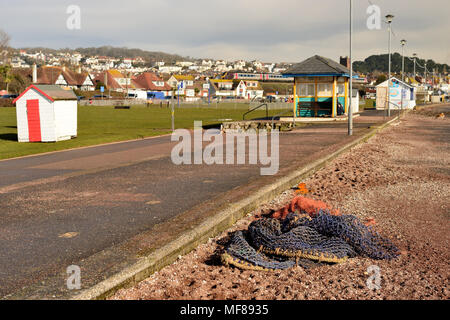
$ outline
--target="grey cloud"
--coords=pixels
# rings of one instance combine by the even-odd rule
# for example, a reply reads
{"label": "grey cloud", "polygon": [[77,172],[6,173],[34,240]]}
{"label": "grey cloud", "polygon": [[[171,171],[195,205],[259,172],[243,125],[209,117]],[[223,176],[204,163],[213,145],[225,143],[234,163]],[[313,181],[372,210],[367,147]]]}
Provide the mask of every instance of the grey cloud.
{"label": "grey cloud", "polygon": [[[296,61],[313,54],[327,55],[334,59],[348,52],[348,0],[283,0],[275,1],[237,0],[222,1],[214,0],[194,0],[108,1],[66,0],[58,1],[42,0],[38,2],[30,0],[9,1],[0,14],[1,27],[11,34],[13,45],[19,47],[30,46],[73,47],[83,46],[124,45],[201,57],[207,55],[214,58],[229,58],[262,59],[270,61]],[[400,0],[396,1],[380,0],[370,0],[380,6],[382,14],[393,13],[396,17],[393,24],[396,42],[400,38],[408,39],[408,49],[442,62],[450,63],[448,34],[450,23],[446,14],[449,7],[448,0],[433,0],[433,5],[424,1]],[[355,0],[355,57],[360,59],[374,53],[384,53],[387,48],[387,30],[369,31],[366,27],[366,9],[370,2],[363,0]],[[80,5],[82,12],[82,29],[74,31],[64,28],[67,17],[65,10],[69,4]]]}

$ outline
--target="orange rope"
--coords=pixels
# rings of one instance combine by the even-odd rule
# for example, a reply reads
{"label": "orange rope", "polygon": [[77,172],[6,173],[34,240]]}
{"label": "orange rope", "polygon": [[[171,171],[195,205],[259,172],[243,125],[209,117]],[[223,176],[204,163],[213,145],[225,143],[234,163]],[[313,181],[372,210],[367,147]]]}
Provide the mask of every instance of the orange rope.
{"label": "orange rope", "polygon": [[322,201],[308,198],[300,196],[297,196],[292,199],[291,203],[273,213],[270,217],[277,219],[284,219],[289,212],[293,212],[298,211],[301,213],[307,213],[311,217],[315,216],[320,210],[328,210],[333,215],[340,215],[339,211],[338,209],[334,209]]}

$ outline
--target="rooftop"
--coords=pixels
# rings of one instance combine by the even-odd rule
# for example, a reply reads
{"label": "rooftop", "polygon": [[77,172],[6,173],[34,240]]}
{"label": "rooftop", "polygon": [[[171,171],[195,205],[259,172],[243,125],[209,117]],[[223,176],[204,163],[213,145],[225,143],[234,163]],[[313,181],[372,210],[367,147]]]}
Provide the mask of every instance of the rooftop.
{"label": "rooftop", "polygon": [[344,76],[349,76],[350,70],[344,66],[328,58],[323,57],[318,55],[315,55],[299,63],[295,64],[289,69],[282,73],[284,77],[301,76],[333,76],[337,75]]}

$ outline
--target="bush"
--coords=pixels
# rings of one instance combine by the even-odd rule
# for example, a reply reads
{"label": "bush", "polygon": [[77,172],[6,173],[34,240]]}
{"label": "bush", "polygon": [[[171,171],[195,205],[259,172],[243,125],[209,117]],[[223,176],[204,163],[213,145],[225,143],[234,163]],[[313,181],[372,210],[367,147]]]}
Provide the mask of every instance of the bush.
{"label": "bush", "polygon": [[0,98],[0,107],[13,107],[16,106],[12,103],[13,99],[6,99]]}

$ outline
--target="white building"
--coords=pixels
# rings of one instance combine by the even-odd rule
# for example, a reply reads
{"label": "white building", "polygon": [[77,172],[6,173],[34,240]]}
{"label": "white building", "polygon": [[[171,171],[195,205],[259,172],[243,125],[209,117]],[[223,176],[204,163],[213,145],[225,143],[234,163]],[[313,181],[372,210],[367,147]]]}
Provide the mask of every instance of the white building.
{"label": "white building", "polygon": [[189,67],[193,65],[194,65],[194,63],[189,61],[177,61],[176,64],[178,66],[185,67]]}
{"label": "white building", "polygon": [[[416,88],[394,77],[390,78],[390,109],[413,109],[416,105]],[[379,110],[384,110],[388,109],[388,99],[387,95],[388,87],[388,79],[377,86],[376,87],[376,108]]]}
{"label": "white building", "polygon": [[67,140],[77,136],[77,100],[76,96],[72,90],[66,90],[56,85],[30,85],[22,94],[13,101],[16,105],[18,142],[53,142]]}
{"label": "white building", "polygon": [[181,72],[182,68],[183,67],[177,66],[159,66],[158,70],[162,73],[176,73]]}

